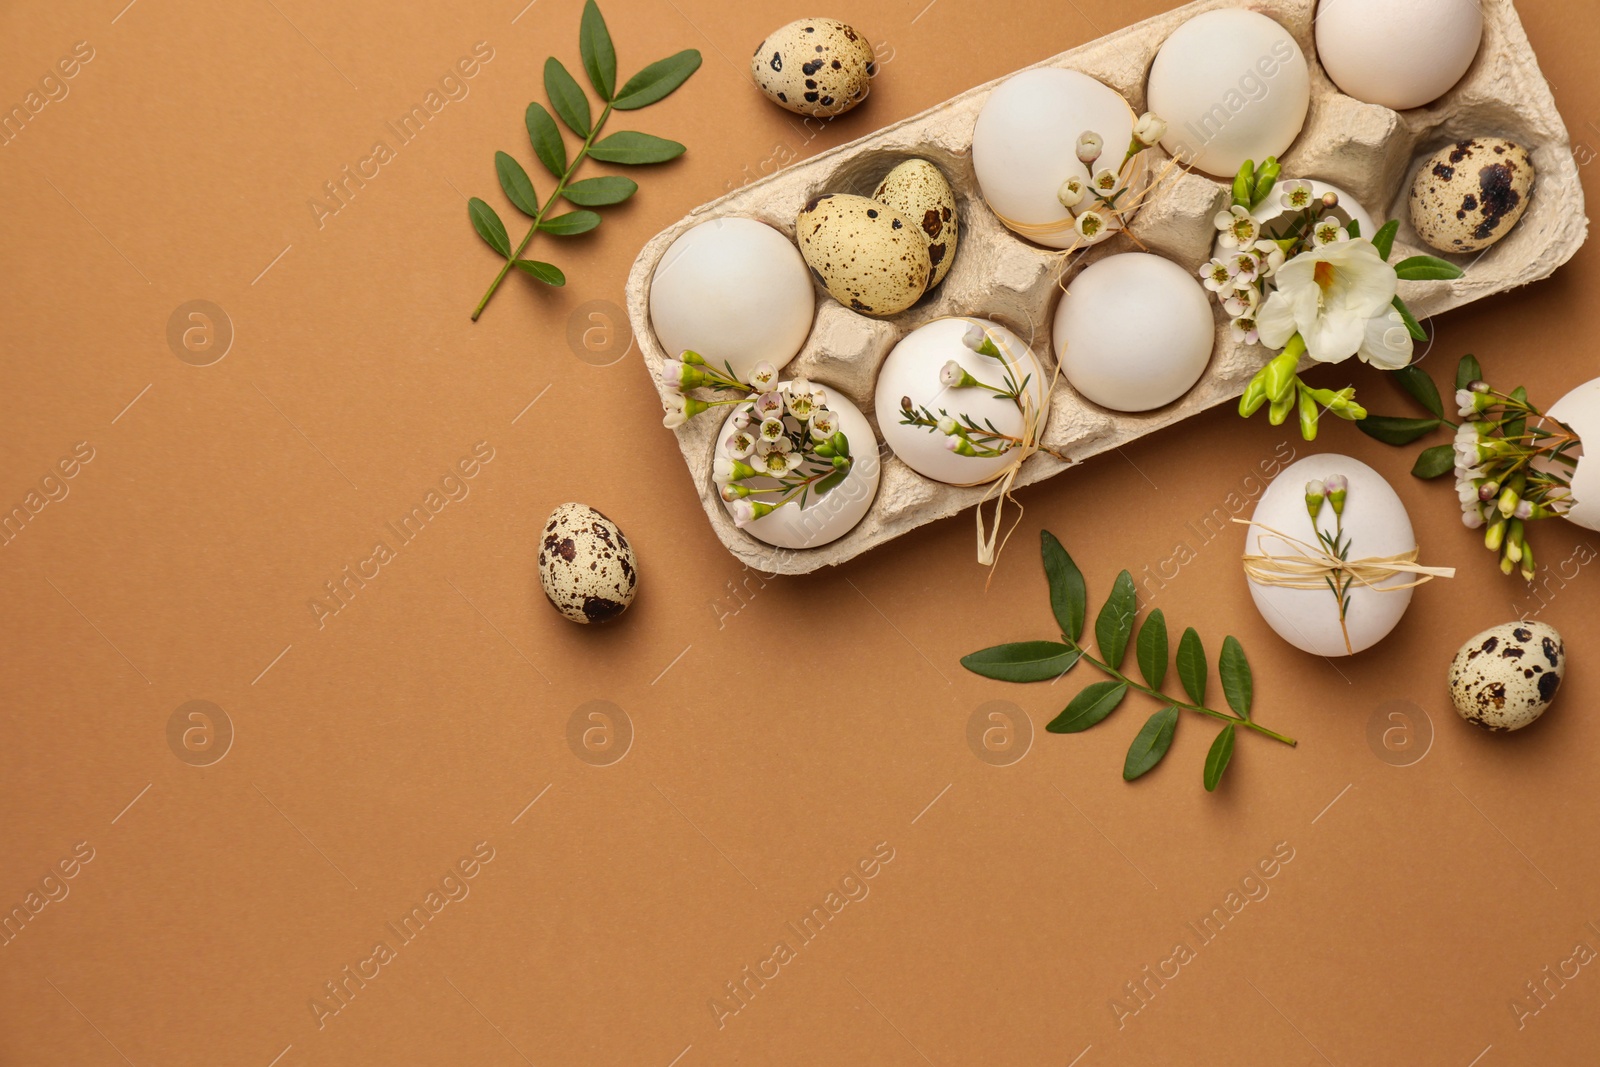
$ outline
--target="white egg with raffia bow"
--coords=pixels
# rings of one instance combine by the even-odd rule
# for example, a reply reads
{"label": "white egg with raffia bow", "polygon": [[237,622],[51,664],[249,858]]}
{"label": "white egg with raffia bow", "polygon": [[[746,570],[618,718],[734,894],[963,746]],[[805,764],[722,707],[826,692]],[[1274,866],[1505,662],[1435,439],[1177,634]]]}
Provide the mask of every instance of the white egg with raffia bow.
{"label": "white egg with raffia bow", "polygon": [[[962,456],[947,447],[952,438],[931,427],[903,424],[904,403],[958,419],[965,417],[981,428],[992,425],[997,432],[1017,439],[1024,435],[1024,418],[1018,404],[982,388],[949,388],[941,382],[941,369],[952,360],[976,380],[1004,389],[1007,370],[1038,413],[1038,432],[1042,434],[1047,413],[1046,390],[1050,384],[1037,357],[1019,336],[997,323],[985,319],[960,317],[935,320],[914,330],[896,345],[881,367],[875,393],[875,414],[884,441],[904,463],[928,478],[955,485],[975,485],[995,480],[1014,460],[1010,452],[995,456]],[[982,355],[966,345],[963,338],[974,325],[981,326],[1004,359]]]}
{"label": "white egg with raffia bow", "polygon": [[759,361],[768,361],[780,369],[798,353],[810,332],[816,298],[808,270],[796,246],[778,230],[751,218],[726,217],[705,221],[682,234],[663,254],[654,271],[650,289],[650,322],[663,349],[673,358],[690,349],[719,369],[730,363],[737,376],[745,378]]}
{"label": "white egg with raffia bow", "polygon": [[[1251,596],[1267,624],[1286,641],[1308,653],[1325,657],[1341,657],[1368,649],[1388,635],[1403,617],[1412,597],[1415,575],[1400,573],[1374,579],[1371,587],[1356,581],[1351,588],[1343,627],[1340,622],[1339,601],[1331,587],[1297,588],[1249,577],[1251,558],[1264,556],[1292,562],[1321,548],[1316,530],[1343,539],[1348,562],[1403,556],[1417,549],[1417,541],[1403,502],[1384,478],[1364,463],[1338,454],[1322,454],[1303,458],[1280,473],[1260,498],[1245,539],[1246,572]],[[1331,503],[1324,503],[1314,531],[1306,500],[1306,485],[1313,480],[1322,482],[1342,474],[1350,483],[1341,521],[1337,522]]]}
{"label": "white egg with raffia bow", "polygon": [[1234,7],[1203,12],[1177,29],[1162,46],[1151,67],[1147,86],[1148,108],[1169,123],[1162,147],[1210,175],[1231,178],[1246,160],[1262,161],[1269,156],[1281,156],[1300,134],[1310,106],[1310,76],[1306,58],[1289,31],[1266,15]]}

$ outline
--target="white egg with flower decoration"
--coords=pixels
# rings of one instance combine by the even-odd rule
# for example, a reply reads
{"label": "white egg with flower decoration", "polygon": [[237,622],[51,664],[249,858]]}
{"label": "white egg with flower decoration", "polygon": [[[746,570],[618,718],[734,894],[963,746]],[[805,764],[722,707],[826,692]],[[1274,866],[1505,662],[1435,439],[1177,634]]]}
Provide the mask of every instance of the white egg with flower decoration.
{"label": "white egg with flower decoration", "polygon": [[1311,654],[1327,657],[1353,655],[1377,644],[1397,626],[1411,601],[1414,587],[1434,577],[1453,577],[1453,569],[1427,567],[1418,563],[1419,547],[1405,506],[1388,482],[1368,465],[1337,453],[1308,456],[1285,469],[1265,490],[1248,525],[1244,551],[1244,567],[1252,598],[1267,624],[1287,642]]}

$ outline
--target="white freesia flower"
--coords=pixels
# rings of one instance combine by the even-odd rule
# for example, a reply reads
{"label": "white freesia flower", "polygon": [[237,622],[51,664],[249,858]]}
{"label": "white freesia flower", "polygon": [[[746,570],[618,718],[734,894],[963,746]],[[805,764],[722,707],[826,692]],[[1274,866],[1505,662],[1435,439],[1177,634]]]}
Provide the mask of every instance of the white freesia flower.
{"label": "white freesia flower", "polygon": [[1381,314],[1368,320],[1364,332],[1362,345],[1357,354],[1363,361],[1386,370],[1393,370],[1410,365],[1414,352],[1413,339],[1399,311],[1391,307],[1386,314]]}
{"label": "white freesia flower", "polygon": [[1139,142],[1147,147],[1157,144],[1165,137],[1169,124],[1154,113],[1146,112],[1134,126],[1133,135]]}
{"label": "white freesia flower", "polygon": [[[1388,314],[1397,291],[1397,278],[1394,268],[1384,261],[1370,241],[1364,238],[1342,242],[1301,254],[1283,265],[1275,274],[1277,289],[1268,297],[1257,316],[1260,338],[1269,347],[1282,350],[1297,332],[1304,338],[1309,355],[1318,362],[1337,363],[1359,353],[1363,359],[1389,369],[1406,364],[1395,362],[1401,350],[1388,344]],[[1375,319],[1383,320],[1375,338],[1368,324]],[[1406,363],[1411,356],[1409,343],[1403,348]]]}
{"label": "white freesia flower", "polygon": [[1218,213],[1214,218],[1214,226],[1220,233],[1219,241],[1223,247],[1228,249],[1249,248],[1256,242],[1259,236],[1259,225],[1247,209],[1235,204],[1230,210]]}

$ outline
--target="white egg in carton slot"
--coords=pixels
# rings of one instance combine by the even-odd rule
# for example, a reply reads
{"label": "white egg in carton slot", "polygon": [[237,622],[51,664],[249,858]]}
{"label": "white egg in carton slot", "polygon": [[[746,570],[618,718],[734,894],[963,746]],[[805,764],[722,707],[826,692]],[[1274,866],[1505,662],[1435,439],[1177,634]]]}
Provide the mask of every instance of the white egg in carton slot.
{"label": "white egg in carton slot", "polygon": [[[1582,189],[1566,129],[1510,0],[1482,0],[1485,33],[1476,60],[1455,88],[1430,106],[1400,113],[1342,95],[1316,60],[1313,23],[1317,0],[1260,0],[1249,7],[1278,21],[1292,34],[1311,65],[1311,102],[1304,129],[1281,159],[1283,176],[1316,178],[1344,189],[1382,221],[1401,220],[1394,258],[1435,252],[1421,244],[1409,222],[1407,203],[1413,175],[1425,157],[1446,144],[1478,136],[1502,136],[1530,150],[1538,181],[1527,213],[1505,238],[1477,256],[1448,256],[1466,270],[1452,282],[1401,282],[1401,295],[1420,319],[1547,277],[1577,251],[1587,232]],[[669,357],[653,331],[649,314],[651,279],[658,262],[675,239],[706,220],[731,216],[758,219],[793,239],[797,212],[824,192],[869,195],[890,168],[909,158],[925,158],[941,169],[955,193],[961,230],[958,253],[947,277],[910,309],[888,318],[870,318],[842,306],[817,284],[815,321],[804,347],[780,372],[785,379],[804,377],[842,393],[871,417],[878,369],[895,344],[918,326],[948,316],[978,316],[999,322],[1026,339],[1048,373],[1055,369],[1050,326],[1060,292],[1060,255],[1018,237],[1003,226],[979,194],[970,154],[974,123],[999,78],[922,113],[767,177],[697,209],[647,243],[629,273],[627,301],[631,324],[652,378]],[[839,564],[928,522],[956,514],[984,499],[992,486],[954,486],[926,479],[882,447],[880,487],[864,519],[843,537],[818,547],[783,550],[759,541],[734,525],[712,481],[714,450],[724,420],[707,414],[675,430],[701,504],[718,536],[736,558],[766,573],[800,574]],[[1154,411],[1131,414],[1101,408],[1081,397],[1062,376],[1051,394],[1043,446],[1079,462],[1237,397],[1270,353],[1233,341],[1225,314],[1215,307],[1216,346],[1200,382],[1176,401]],[[1215,214],[1231,202],[1225,184],[1197,172],[1175,172],[1147,199],[1129,229],[1143,246],[1194,273],[1212,254]],[[1223,0],[1197,1],[1036,64],[1082,71],[1123,94],[1136,114],[1144,110],[1146,78],[1158,49],[1173,31],[1203,11],[1240,6]],[[1125,233],[1075,255],[1066,282],[1090,262],[1141,248]],[[1053,477],[1071,465],[1041,452],[1026,460],[1015,479],[1018,487]]]}

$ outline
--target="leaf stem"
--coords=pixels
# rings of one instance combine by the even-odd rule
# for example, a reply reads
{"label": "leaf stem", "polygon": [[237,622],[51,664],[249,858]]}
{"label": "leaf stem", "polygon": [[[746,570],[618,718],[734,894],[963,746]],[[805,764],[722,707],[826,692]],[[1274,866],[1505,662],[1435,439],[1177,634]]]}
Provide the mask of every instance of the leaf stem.
{"label": "leaf stem", "polygon": [[577,152],[562,175],[553,193],[541,207],[528,232],[505,263],[472,313],[471,320],[476,322],[486,306],[516,261],[534,237],[547,215],[564,193],[570,179],[588,153],[596,137],[612,112],[612,103],[608,101]]}
{"label": "leaf stem", "polygon": [[1079,652],[1080,657],[1124,684],[1160,701],[1234,725],[1250,729],[1292,747],[1298,746],[1296,740],[1264,727],[1245,717],[1239,717],[1177,699],[1128,677],[1119,670],[1092,656],[1078,644],[1063,636],[1064,641]]}

